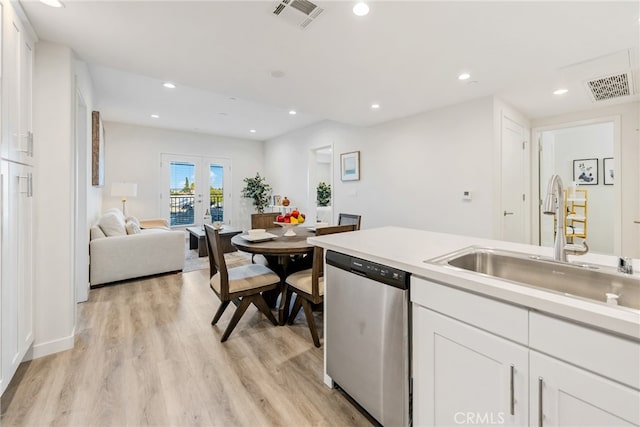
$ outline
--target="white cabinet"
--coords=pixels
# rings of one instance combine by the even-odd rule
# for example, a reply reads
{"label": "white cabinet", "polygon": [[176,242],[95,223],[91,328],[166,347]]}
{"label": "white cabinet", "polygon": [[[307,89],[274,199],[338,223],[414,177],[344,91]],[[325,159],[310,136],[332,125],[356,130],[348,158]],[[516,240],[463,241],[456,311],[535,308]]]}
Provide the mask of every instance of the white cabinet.
{"label": "white cabinet", "polygon": [[413,347],[414,351],[413,391],[414,401],[414,426],[437,426],[471,424],[527,425],[528,416],[528,352],[527,348],[414,304],[414,323],[421,326],[414,329]]}
{"label": "white cabinet", "polygon": [[32,167],[10,162],[4,162],[2,177],[3,193],[2,248],[2,360],[2,386],[5,387],[17,368],[33,341],[33,246],[32,242],[33,178]]}
{"label": "white cabinet", "polygon": [[33,175],[32,92],[33,41],[8,1],[1,2],[2,26],[2,128],[0,145],[1,197],[2,214],[1,229],[0,332],[0,393],[4,392],[17,368],[34,341],[33,219]]}
{"label": "white cabinet", "polygon": [[587,326],[574,323],[414,276],[411,280],[411,292],[413,304],[413,409],[414,425],[427,425],[494,424],[544,426],[640,426],[640,342],[616,336]]}
{"label": "white cabinet", "polygon": [[636,426],[640,425],[640,403],[638,391],[553,358],[547,356],[531,350],[530,355],[530,426]]}
{"label": "white cabinet", "polygon": [[3,43],[5,71],[3,89],[6,96],[5,106],[6,110],[6,122],[3,131],[4,136],[2,146],[1,156],[8,160],[32,165],[34,152],[32,126],[32,80],[33,48],[34,44],[16,16],[15,20],[8,17],[5,22],[6,28]]}

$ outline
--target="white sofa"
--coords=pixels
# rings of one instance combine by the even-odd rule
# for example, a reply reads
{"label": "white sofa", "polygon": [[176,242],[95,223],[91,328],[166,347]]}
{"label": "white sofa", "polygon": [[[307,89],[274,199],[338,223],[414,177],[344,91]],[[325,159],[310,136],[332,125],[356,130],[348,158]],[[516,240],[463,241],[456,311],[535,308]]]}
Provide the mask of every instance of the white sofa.
{"label": "white sofa", "polygon": [[156,220],[138,221],[132,217],[125,218],[119,210],[115,209],[105,212],[96,225],[91,228],[90,255],[90,285],[93,287],[101,284],[167,272],[183,270],[185,256],[185,235],[183,231],[171,231],[168,226],[166,220]]}

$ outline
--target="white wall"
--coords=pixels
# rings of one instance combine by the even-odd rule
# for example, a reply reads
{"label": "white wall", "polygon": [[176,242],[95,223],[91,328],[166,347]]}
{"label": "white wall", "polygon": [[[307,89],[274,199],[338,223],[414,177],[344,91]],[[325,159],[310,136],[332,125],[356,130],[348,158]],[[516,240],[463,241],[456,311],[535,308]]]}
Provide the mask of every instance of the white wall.
{"label": "white wall", "polygon": [[72,268],[73,244],[72,240],[73,202],[72,176],[73,166],[73,108],[74,102],[73,69],[73,53],[68,47],[46,42],[38,42],[35,47],[34,73],[33,118],[35,141],[34,208],[35,266],[34,270],[35,288],[35,339],[32,357],[38,357],[73,347],[75,307]]}
{"label": "white wall", "polygon": [[142,218],[160,217],[160,161],[161,153],[221,157],[231,159],[232,169],[233,213],[232,224],[245,229],[250,228],[250,215],[253,211],[252,201],[240,197],[240,192],[244,185],[243,178],[255,176],[256,172],[263,173],[264,143],[227,137],[195,133],[174,131],[114,122],[104,122],[105,134],[105,186],[102,200],[103,210],[112,207],[122,208],[119,197],[112,197],[109,190],[112,182],[136,182],[138,186],[138,195],[127,199],[127,213]]}
{"label": "white wall", "polygon": [[602,120],[610,118],[619,118],[620,126],[620,154],[616,160],[616,169],[619,170],[614,191],[621,193],[621,230],[614,230],[614,234],[620,239],[621,253],[614,253],[618,255],[640,257],[640,225],[634,224],[633,220],[640,220],[640,175],[639,171],[640,151],[640,103],[634,102],[604,108],[533,120],[531,124],[533,128],[542,128],[590,120]]}
{"label": "white wall", "polygon": [[[614,218],[615,196],[614,186],[604,185],[603,178],[603,157],[614,157],[614,127],[612,122],[544,132],[543,140],[548,141],[543,147],[543,152],[547,158],[553,157],[553,164],[541,163],[541,186],[545,192],[545,186],[552,174],[559,174],[566,187],[573,181],[573,160],[579,159],[598,158],[598,185],[581,185],[579,189],[588,191],[588,206],[587,241],[591,252],[609,254],[614,253]],[[545,215],[541,217],[541,241],[543,246],[553,246],[553,216]],[[546,153],[549,149],[553,153]]]}
{"label": "white wall", "polygon": [[[334,222],[339,211],[363,215],[362,226],[366,228],[388,225],[394,225],[484,237],[494,237],[493,187],[495,160],[493,122],[494,106],[492,96],[367,128],[354,127],[328,121],[267,141],[265,150],[265,175],[276,193],[288,196],[303,212],[307,210],[306,153],[311,149],[333,144],[334,178]],[[360,150],[361,181],[340,182],[340,153]],[[462,195],[463,190],[473,190],[473,202],[463,202]]]}

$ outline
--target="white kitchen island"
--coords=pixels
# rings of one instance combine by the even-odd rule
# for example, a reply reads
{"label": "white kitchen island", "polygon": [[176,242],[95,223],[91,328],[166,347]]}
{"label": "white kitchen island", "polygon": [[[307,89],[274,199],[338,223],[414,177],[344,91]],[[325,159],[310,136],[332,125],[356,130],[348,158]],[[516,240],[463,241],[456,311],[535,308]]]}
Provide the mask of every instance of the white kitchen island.
{"label": "white kitchen island", "polygon": [[[553,249],[485,239],[393,227],[385,227],[355,232],[308,238],[309,242],[327,249],[411,272],[412,333],[413,425],[640,425],[640,311],[570,296],[424,261],[471,246],[478,246],[551,257]],[[576,257],[570,255],[568,259],[613,267],[617,265],[617,257],[593,254]],[[634,259],[635,278],[640,279],[640,263]]]}

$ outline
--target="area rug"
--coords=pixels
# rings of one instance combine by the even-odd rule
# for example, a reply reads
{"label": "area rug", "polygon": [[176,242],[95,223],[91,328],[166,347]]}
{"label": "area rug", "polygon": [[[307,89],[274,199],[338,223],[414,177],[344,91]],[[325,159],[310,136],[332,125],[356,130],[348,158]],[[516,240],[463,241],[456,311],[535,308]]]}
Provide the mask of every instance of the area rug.
{"label": "area rug", "polygon": [[[187,272],[202,269],[209,269],[209,263],[208,256],[203,257],[199,257],[197,251],[189,249],[188,239],[185,245],[185,263],[183,268],[183,272]],[[251,255],[240,251],[225,254],[225,260],[228,268],[232,268],[251,263]]]}

